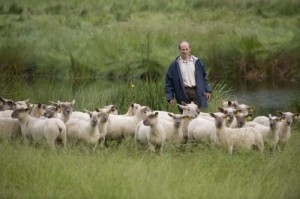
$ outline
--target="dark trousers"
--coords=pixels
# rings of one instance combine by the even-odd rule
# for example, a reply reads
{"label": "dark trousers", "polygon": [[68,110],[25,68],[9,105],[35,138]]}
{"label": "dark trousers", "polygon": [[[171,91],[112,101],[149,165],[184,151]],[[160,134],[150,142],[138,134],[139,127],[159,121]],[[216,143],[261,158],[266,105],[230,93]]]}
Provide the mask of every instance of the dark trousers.
{"label": "dark trousers", "polygon": [[185,90],[188,98],[188,102],[187,103],[195,102],[193,103],[198,104],[197,102],[198,102],[196,90],[196,87],[185,87]]}
{"label": "dark trousers", "polygon": [[[185,87],[185,89],[188,99],[188,101],[184,103],[188,103],[195,102],[193,103],[198,104],[196,89],[196,87]],[[183,110],[179,107],[178,108],[179,111],[182,115]],[[181,101],[180,103],[182,103]]]}

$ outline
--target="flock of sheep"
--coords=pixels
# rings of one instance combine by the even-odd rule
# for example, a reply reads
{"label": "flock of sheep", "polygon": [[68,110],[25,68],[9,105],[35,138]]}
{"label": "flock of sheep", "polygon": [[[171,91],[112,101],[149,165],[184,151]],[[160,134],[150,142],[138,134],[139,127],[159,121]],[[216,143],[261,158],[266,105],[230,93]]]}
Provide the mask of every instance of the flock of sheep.
{"label": "flock of sheep", "polygon": [[192,103],[188,104],[178,105],[183,111],[182,115],[163,111],[154,111],[149,107],[134,103],[130,104],[128,111],[124,114],[119,114],[115,106],[111,105],[92,111],[84,110],[84,112],[77,111],[73,111],[75,100],[68,102],[51,102],[51,105],[37,104],[30,104],[29,100],[19,101],[15,101],[8,99],[0,98],[0,139],[13,139],[17,137],[21,137],[26,145],[31,141],[38,142],[45,139],[51,148],[55,148],[58,140],[66,147],[69,140],[75,140],[83,141],[91,145],[94,152],[98,145],[103,148],[108,140],[113,140],[134,139],[136,143],[146,148],[152,152],[163,152],[166,143],[177,146],[184,144],[195,143],[213,145],[224,148],[230,155],[235,150],[243,149],[248,150],[256,149],[263,153],[265,149],[273,151],[276,149],[284,149],[291,136],[291,127],[293,120],[300,120],[300,113],[278,112],[279,116],[259,116],[250,121],[251,116],[254,108],[244,104],[240,104],[236,101],[224,101],[223,105],[218,108],[218,112],[210,113],[200,112],[196,104]]}

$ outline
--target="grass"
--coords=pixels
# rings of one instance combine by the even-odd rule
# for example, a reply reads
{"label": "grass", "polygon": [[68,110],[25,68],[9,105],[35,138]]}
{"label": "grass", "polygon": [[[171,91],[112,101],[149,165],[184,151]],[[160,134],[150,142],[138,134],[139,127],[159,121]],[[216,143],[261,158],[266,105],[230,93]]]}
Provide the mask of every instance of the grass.
{"label": "grass", "polygon": [[98,149],[95,154],[86,146],[79,147],[72,145],[67,150],[59,149],[55,151],[51,151],[42,146],[35,147],[31,146],[27,147],[21,143],[4,141],[0,142],[1,153],[0,158],[0,198],[7,198],[298,198],[300,194],[298,187],[300,183],[298,150],[300,143],[299,127],[294,130],[290,143],[285,151],[272,153],[266,152],[263,156],[256,152],[240,152],[230,156],[223,151],[213,148],[209,149],[204,147],[188,147],[188,150],[182,151],[168,149],[161,155],[150,154],[142,150],[137,149],[133,141],[127,141],[118,146],[113,145],[103,150]]}
{"label": "grass", "polygon": [[[0,1],[0,36],[0,53],[1,73],[10,74],[21,74],[25,73],[66,77],[76,74],[82,76],[103,76],[115,79],[122,78],[130,78],[135,75],[135,70],[152,71],[148,63],[158,71],[165,70],[178,53],[178,42],[185,39],[192,43],[192,53],[202,58],[207,67],[211,69],[210,77],[227,77],[231,75],[252,79],[256,79],[257,74],[262,78],[269,78],[274,75],[283,78],[299,78],[299,1],[295,0],[287,1],[234,0],[218,1],[197,0],[189,1],[148,1],[132,0],[124,2],[104,0],[100,2],[93,0],[60,2],[55,0],[44,2],[33,0],[19,1]],[[280,70],[284,66],[288,72]],[[272,74],[272,68],[278,70]]]}
{"label": "grass", "polygon": [[[213,98],[206,112],[215,111],[222,101],[230,96],[227,85],[212,79],[218,76],[225,77],[238,76],[244,78],[252,78],[259,74],[264,78],[280,74],[285,78],[299,78],[299,1],[295,0],[288,1],[232,0],[219,1],[213,0],[168,1],[164,0],[154,1],[110,1],[106,0],[64,1],[13,0],[9,1],[0,0],[0,83],[1,97],[21,100],[30,98],[30,102],[49,104],[50,100],[70,101],[76,99],[75,110],[92,109],[109,104],[116,104],[121,114],[125,113],[129,104],[134,102],[149,106],[154,109],[177,111],[176,107],[169,107],[165,101],[163,80],[159,79],[155,82],[139,81],[139,75],[150,72],[163,74],[172,60],[178,53],[177,44],[184,39],[191,41],[193,53],[203,59],[209,74],[209,82],[214,86]],[[300,126],[295,124],[290,142],[285,151],[277,151],[272,154],[266,151],[263,156],[255,152],[240,152],[230,156],[220,149],[189,146],[184,150],[167,149],[162,155],[154,155],[138,149],[131,140],[121,144],[111,143],[108,148],[92,153],[89,146],[69,144],[67,150],[51,151],[43,145],[25,147],[20,141],[0,141],[0,198],[231,198],[300,198],[300,164],[298,156],[300,141]],[[299,104],[296,98],[291,104],[291,110],[298,111]],[[81,79],[76,76],[90,76],[92,73],[97,79]],[[42,75],[42,79],[36,79],[28,74]],[[104,76],[112,81],[100,79]]]}
{"label": "grass", "polygon": [[[300,185],[300,162],[298,157],[300,142],[300,124],[294,123],[292,137],[285,151],[277,151],[272,154],[266,150],[263,156],[257,152],[238,152],[231,156],[227,155],[224,151],[211,147],[189,145],[180,149],[167,146],[165,151],[162,155],[152,154],[138,148],[132,140],[125,141],[119,145],[114,142],[110,142],[108,147],[102,150],[98,148],[93,154],[90,146],[78,145],[70,141],[66,150],[60,147],[55,151],[50,151],[45,143],[37,145],[24,146],[20,140],[9,141],[5,140],[0,141],[0,198],[173,198],[273,198],[298,198],[300,194],[298,189]],[[116,104],[121,114],[125,113],[130,102],[134,102],[149,106],[153,109],[167,110],[177,112],[176,107],[168,107],[164,95],[164,81],[160,80],[156,82],[139,81],[123,82],[110,82],[92,79],[88,80],[76,79],[69,81],[62,79],[37,79],[14,77],[1,81],[0,88],[4,97],[15,99],[29,99],[33,104],[38,102],[48,104],[50,100],[70,101],[76,99],[75,110],[91,109],[109,104]],[[213,83],[214,95],[207,111],[215,111],[222,101],[229,96],[230,92],[223,82]]]}

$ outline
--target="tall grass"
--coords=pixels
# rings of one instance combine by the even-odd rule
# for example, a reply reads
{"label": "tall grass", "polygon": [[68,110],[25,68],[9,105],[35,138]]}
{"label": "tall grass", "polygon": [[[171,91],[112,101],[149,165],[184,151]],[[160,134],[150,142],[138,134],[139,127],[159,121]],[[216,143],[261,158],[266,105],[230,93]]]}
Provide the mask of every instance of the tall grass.
{"label": "tall grass", "polygon": [[[50,79],[31,76],[27,77],[18,76],[20,77],[13,77],[0,80],[1,97],[3,97],[18,100],[27,99],[29,98],[31,103],[40,103],[49,104],[49,101],[71,101],[75,98],[75,110],[78,110],[100,108],[106,105],[111,104],[116,105],[120,113],[125,113],[131,103],[137,103],[148,106],[154,110],[167,110],[173,112],[178,112],[177,107],[168,104],[165,95],[165,79],[163,78],[155,80],[141,81],[138,79],[111,81],[103,79],[96,79],[92,78],[84,79]],[[230,94],[230,88],[223,82],[210,82],[211,85],[214,89],[212,101],[209,102],[209,110],[212,111],[216,110],[216,107],[222,103],[222,100],[227,98]]]}
{"label": "tall grass", "polygon": [[[254,78],[258,74],[263,74],[260,78],[280,75],[284,78],[299,78],[299,37],[299,2],[295,0],[289,1],[267,1],[251,0],[239,1],[235,0],[217,1],[196,0],[190,1],[142,1],[136,0],[124,1],[97,1],[93,0],[77,1],[57,1],[43,2],[34,0],[18,1],[0,1],[1,24],[0,31],[0,60],[2,73],[25,73],[50,74],[55,76],[64,77],[73,72],[82,76],[108,76],[115,79],[133,76],[136,69],[149,67],[146,63],[153,63],[161,69],[167,68],[170,62],[178,53],[178,42],[184,39],[189,40],[193,46],[192,52],[203,59],[205,64],[212,69],[212,76],[227,77],[232,70],[233,75]],[[284,64],[289,71],[285,73],[280,69]],[[143,62],[147,53],[149,62]],[[225,73],[218,73],[220,67]],[[276,72],[272,73],[272,68],[276,68]],[[10,71],[11,67],[17,70]],[[17,58],[12,61],[11,57]]]}
{"label": "tall grass", "polygon": [[22,143],[1,141],[0,146],[1,151],[0,160],[0,198],[7,198],[250,198],[299,198],[299,160],[298,156],[299,140],[299,128],[294,131],[291,141],[285,151],[272,153],[266,152],[263,156],[256,152],[247,153],[241,152],[229,157],[225,152],[214,148],[192,147],[185,151],[168,150],[161,155],[154,155],[137,149],[132,141],[125,142],[118,146],[112,146],[103,150],[98,150],[94,153],[88,150],[74,146],[64,150],[51,151],[43,147],[25,147]]}

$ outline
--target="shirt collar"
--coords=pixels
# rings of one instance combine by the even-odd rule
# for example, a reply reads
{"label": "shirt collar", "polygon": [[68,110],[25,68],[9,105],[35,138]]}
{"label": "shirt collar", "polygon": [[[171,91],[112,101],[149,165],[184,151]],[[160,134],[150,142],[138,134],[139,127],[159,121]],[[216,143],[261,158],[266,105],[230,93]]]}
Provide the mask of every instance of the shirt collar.
{"label": "shirt collar", "polygon": [[[180,55],[178,59],[179,61],[180,62],[185,62]],[[193,57],[194,56],[190,55],[189,61],[193,61]]]}

